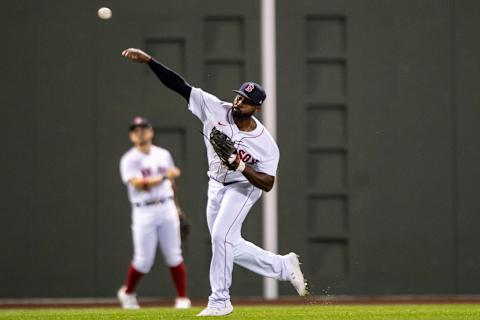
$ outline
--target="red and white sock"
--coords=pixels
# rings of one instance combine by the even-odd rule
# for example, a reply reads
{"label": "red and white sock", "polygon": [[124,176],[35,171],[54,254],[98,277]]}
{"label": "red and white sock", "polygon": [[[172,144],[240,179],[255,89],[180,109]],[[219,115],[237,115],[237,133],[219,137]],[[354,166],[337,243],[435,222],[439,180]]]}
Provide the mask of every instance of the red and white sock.
{"label": "red and white sock", "polygon": [[125,292],[129,294],[134,293],[139,282],[143,276],[144,274],[138,271],[131,265],[130,265],[128,270],[127,277],[125,281],[125,285],[126,289]]}
{"label": "red and white sock", "polygon": [[178,265],[178,266],[170,268],[171,273],[176,289],[177,297],[181,298],[186,297],[187,297],[186,288],[186,269],[184,264],[183,262]]}

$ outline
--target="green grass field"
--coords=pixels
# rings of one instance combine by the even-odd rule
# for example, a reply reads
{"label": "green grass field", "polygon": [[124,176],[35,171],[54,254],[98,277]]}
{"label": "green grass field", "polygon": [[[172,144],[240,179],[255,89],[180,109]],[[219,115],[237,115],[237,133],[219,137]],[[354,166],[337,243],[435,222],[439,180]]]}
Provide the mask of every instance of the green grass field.
{"label": "green grass field", "polygon": [[[267,319],[271,320],[282,319],[317,319],[334,320],[353,319],[358,320],[421,319],[428,320],[480,319],[480,305],[471,305],[458,304],[454,305],[403,305],[335,306],[270,306],[236,307],[234,313],[224,318],[231,320],[236,319],[253,320]],[[168,308],[146,308],[136,311],[127,311],[110,308],[97,308],[95,309],[30,309],[0,310],[0,319],[122,319],[128,320],[140,319],[144,320],[151,319],[194,319],[197,312],[201,311],[200,307],[179,311]]]}

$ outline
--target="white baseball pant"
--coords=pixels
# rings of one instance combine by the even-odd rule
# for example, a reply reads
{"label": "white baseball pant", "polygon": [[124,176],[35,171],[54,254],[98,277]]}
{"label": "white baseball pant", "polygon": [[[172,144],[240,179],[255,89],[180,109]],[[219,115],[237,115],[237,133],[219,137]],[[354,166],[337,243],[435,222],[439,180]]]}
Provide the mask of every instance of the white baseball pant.
{"label": "white baseball pant", "polygon": [[210,179],[208,193],[207,220],[212,242],[212,258],[210,268],[210,281],[212,293],[209,298],[209,307],[226,307],[231,305],[229,291],[232,281],[233,262],[260,275],[280,280],[288,280],[287,260],[282,256],[266,251],[243,239],[241,235],[242,224],[252,206],[262,194],[262,190],[255,187],[248,183],[237,183],[226,186]]}
{"label": "white baseball pant", "polygon": [[138,271],[142,273],[148,273],[154,262],[157,246],[159,244],[165,262],[168,267],[174,267],[179,265],[183,260],[181,247],[180,224],[177,210],[173,200],[168,200],[166,203],[136,208],[133,208],[132,219],[132,233],[134,249],[134,256],[132,262],[133,267]]}

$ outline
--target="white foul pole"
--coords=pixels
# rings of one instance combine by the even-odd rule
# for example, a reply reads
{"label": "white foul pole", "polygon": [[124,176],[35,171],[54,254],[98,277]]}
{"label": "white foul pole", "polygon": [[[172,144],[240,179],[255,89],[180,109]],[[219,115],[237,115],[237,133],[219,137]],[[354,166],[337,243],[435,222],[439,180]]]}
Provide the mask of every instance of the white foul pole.
{"label": "white foul pole", "polygon": [[[261,0],[261,48],[262,82],[267,94],[267,98],[264,103],[262,109],[264,124],[272,135],[276,140],[276,42],[276,29],[275,0]],[[263,195],[263,244],[265,249],[276,254],[278,249],[277,240],[277,189],[276,184],[271,191]],[[264,298],[271,300],[278,298],[278,282],[270,278],[264,278]]]}

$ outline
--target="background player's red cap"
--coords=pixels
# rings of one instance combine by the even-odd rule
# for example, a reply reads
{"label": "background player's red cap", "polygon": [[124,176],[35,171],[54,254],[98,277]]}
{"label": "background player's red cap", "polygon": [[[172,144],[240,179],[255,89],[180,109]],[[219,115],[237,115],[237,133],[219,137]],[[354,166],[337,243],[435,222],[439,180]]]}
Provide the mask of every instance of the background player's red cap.
{"label": "background player's red cap", "polygon": [[266,97],[266,94],[264,88],[258,84],[253,82],[244,82],[238,90],[231,90],[246,98],[253,102],[255,105],[260,106],[264,101]]}
{"label": "background player's red cap", "polygon": [[131,131],[137,127],[152,128],[152,126],[149,120],[145,118],[140,116],[136,116],[132,121],[129,128],[130,130]]}

